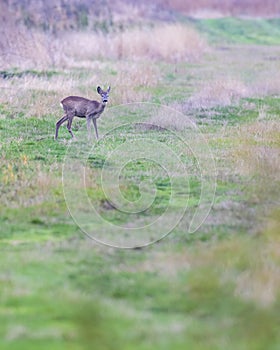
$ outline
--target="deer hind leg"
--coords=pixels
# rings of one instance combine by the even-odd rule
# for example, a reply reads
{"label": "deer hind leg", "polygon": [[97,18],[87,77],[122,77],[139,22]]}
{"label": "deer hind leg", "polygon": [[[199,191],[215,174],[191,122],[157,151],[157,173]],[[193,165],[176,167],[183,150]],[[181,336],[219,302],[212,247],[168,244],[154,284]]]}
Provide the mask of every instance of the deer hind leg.
{"label": "deer hind leg", "polygon": [[66,115],[62,117],[56,124],[55,140],[57,139],[58,135],[58,131],[61,125],[68,120],[68,115]]}
{"label": "deer hind leg", "polygon": [[69,116],[67,126],[67,128],[72,137],[73,139],[74,137],[74,136],[71,129],[73,118],[75,116]]}

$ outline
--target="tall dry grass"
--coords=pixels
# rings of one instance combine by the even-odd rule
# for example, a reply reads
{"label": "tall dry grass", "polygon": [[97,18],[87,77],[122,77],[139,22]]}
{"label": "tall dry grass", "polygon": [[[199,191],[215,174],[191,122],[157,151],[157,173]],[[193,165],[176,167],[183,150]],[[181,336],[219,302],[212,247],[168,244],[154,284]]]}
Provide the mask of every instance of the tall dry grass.
{"label": "tall dry grass", "polygon": [[[6,115],[12,118],[16,118],[24,113],[24,117],[35,117],[42,118],[54,114],[59,115],[62,113],[59,101],[63,98],[69,95],[81,95],[90,99],[99,99],[96,90],[97,85],[101,85],[105,87],[108,85],[112,86],[110,97],[109,105],[117,105],[125,103],[148,101],[151,97],[151,92],[150,88],[155,87],[161,79],[161,75],[157,66],[139,62],[128,64],[125,62],[119,61],[112,64],[108,63],[100,63],[93,61],[86,69],[87,74],[80,74],[72,69],[64,69],[64,74],[55,74],[51,76],[26,73],[21,76],[16,75],[8,79],[0,79],[1,94],[0,97],[0,104],[7,109],[7,113],[0,114],[0,118]],[[111,73],[113,66],[113,75]]]}
{"label": "tall dry grass", "polygon": [[193,61],[198,59],[208,50],[208,46],[205,40],[192,27],[180,24],[158,24],[152,27],[148,27],[138,28],[116,32],[106,33],[90,31],[84,32],[85,31],[67,32],[56,36],[37,30],[29,30],[25,27],[9,23],[3,29],[2,35],[0,39],[0,69],[4,69],[17,66],[23,69],[30,68],[47,68],[51,66],[68,67],[72,67],[78,64],[83,66],[96,60],[104,59],[115,60],[160,60],[168,62],[189,61]]}
{"label": "tall dry grass", "polygon": [[94,33],[94,32],[66,34],[61,40],[63,43],[63,51],[66,56],[73,55],[76,59],[85,60],[91,60],[95,58],[120,59],[137,59],[160,60],[171,62],[176,62],[181,60],[188,61],[199,59],[208,48],[206,42],[193,28],[180,24],[159,25],[140,29],[139,28],[113,34]]}
{"label": "tall dry grass", "polygon": [[154,65],[150,65],[146,63],[133,63],[129,64],[121,61],[115,64],[116,70],[116,75],[110,79],[110,84],[116,87],[112,92],[110,101],[113,105],[124,104],[122,103],[141,102],[150,100],[152,94],[150,89],[156,86],[160,82],[161,76],[160,70]]}
{"label": "tall dry grass", "polygon": [[7,107],[7,113],[10,118],[19,117],[23,112],[25,117],[35,116],[39,118],[44,117],[49,114],[57,113],[61,112],[61,108],[59,106],[59,102],[63,97],[73,93],[81,93],[78,79],[70,75],[68,77],[62,76],[54,76],[50,78],[46,77],[30,76],[27,75],[22,77],[14,77],[10,79],[5,79],[1,80],[1,87],[0,104]]}
{"label": "tall dry grass", "polygon": [[19,67],[23,69],[39,67],[42,68],[47,68],[59,64],[61,60],[60,52],[58,47],[59,43],[52,37],[41,31],[28,29],[24,26],[9,22],[1,27],[0,46],[0,69],[6,69],[10,67]]}

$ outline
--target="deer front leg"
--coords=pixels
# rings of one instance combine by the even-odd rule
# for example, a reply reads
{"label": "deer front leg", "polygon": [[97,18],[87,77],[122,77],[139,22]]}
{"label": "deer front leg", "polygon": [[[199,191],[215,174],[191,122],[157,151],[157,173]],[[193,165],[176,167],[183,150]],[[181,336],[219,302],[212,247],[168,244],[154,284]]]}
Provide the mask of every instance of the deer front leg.
{"label": "deer front leg", "polygon": [[97,123],[97,119],[95,118],[93,119],[92,119],[95,130],[97,141],[99,137],[98,134]]}
{"label": "deer front leg", "polygon": [[68,116],[66,115],[62,117],[56,124],[55,140],[57,140],[58,135],[58,131],[60,127],[64,122],[68,120]]}
{"label": "deer front leg", "polygon": [[88,137],[88,141],[91,141],[92,140],[91,129],[91,118],[92,117],[88,116],[86,118],[87,123]]}

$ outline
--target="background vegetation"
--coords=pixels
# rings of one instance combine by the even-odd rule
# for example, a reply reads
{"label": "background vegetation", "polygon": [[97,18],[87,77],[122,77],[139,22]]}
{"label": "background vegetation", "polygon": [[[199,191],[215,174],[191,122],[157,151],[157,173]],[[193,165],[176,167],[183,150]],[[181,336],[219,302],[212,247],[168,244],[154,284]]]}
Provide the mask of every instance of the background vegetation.
{"label": "background vegetation", "polygon": [[[280,266],[279,149],[280,33],[279,8],[276,1],[223,1],[194,2],[183,1],[158,1],[152,6],[144,1],[139,5],[132,1],[92,3],[86,1],[52,2],[1,2],[0,9],[2,25],[0,43],[0,197],[0,349],[203,349],[278,349],[280,345]],[[142,101],[163,104],[182,112],[186,119],[191,118],[200,129],[211,148],[217,166],[217,186],[215,200],[208,218],[196,233],[189,234],[183,222],[164,240],[143,250],[120,250],[101,246],[84,236],[71,218],[64,199],[61,177],[63,163],[69,141],[67,129],[61,127],[58,143],[53,140],[55,122],[61,117],[60,100],[71,93],[96,98],[95,86],[99,85],[112,85],[110,105]],[[165,143],[179,152],[186,165],[192,160],[188,151],[173,143],[164,129],[132,129],[118,131],[104,147],[113,149],[126,138],[142,136]],[[86,189],[91,200],[108,222],[129,225],[133,221],[108,205],[104,193],[90,182]],[[127,199],[139,198],[139,178],[152,172],[147,163],[131,163],[124,171],[129,182],[123,184],[122,190]],[[155,183],[157,191],[156,202],[145,218],[153,218],[166,208],[170,195],[169,180],[162,174]],[[177,133],[182,138],[188,137],[186,123],[175,117],[156,115],[151,120],[148,114],[147,119]],[[189,211],[197,206],[200,193],[199,177],[193,171],[189,181]],[[95,179],[104,162],[104,149],[99,147],[87,167],[88,178]],[[110,130],[114,122],[107,110],[99,122],[101,135]],[[171,217],[185,204],[178,200],[172,209]],[[84,121],[73,121],[74,134]],[[106,225],[95,229],[110,235]],[[128,122],[130,117],[120,116]],[[246,19],[237,15],[252,16]]]}

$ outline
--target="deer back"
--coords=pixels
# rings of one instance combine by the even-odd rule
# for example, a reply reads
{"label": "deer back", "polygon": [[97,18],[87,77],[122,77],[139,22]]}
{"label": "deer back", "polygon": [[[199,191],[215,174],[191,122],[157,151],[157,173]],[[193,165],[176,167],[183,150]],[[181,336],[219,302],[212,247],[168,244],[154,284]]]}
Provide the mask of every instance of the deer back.
{"label": "deer back", "polygon": [[82,97],[76,96],[69,96],[61,101],[61,104],[66,113],[71,112],[75,114],[76,116],[80,117],[84,117],[91,114],[97,114],[102,112],[104,108],[103,108],[102,104],[97,101],[93,100],[90,100]]}

